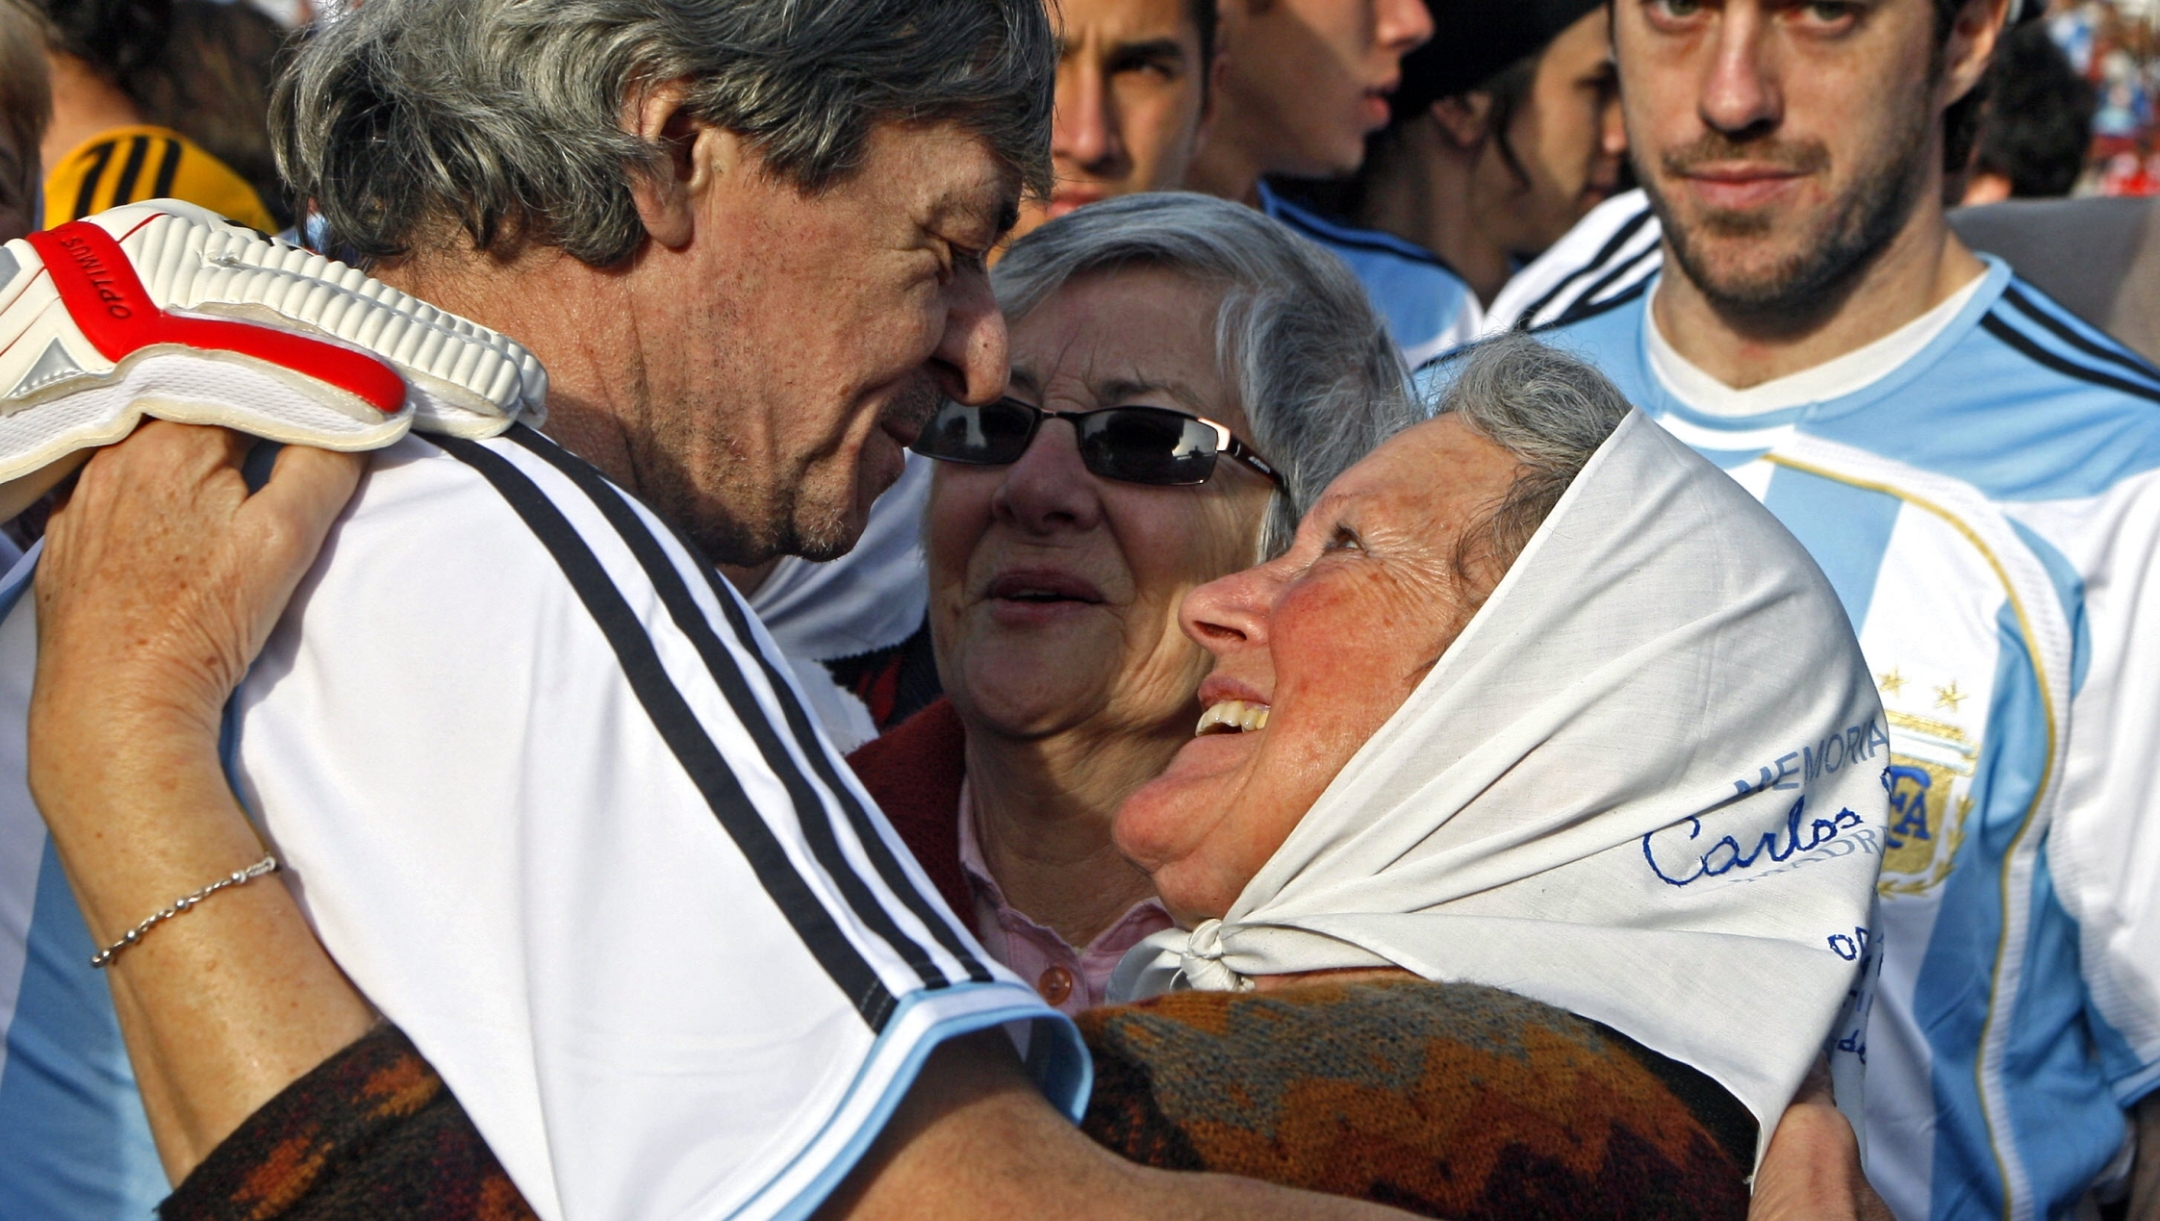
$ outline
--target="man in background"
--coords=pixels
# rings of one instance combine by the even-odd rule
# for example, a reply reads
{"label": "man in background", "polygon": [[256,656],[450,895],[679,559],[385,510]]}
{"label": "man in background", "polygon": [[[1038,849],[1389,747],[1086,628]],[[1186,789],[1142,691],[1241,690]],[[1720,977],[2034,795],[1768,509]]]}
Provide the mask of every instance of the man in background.
{"label": "man in background", "polygon": [[[2160,1193],[2160,915],[2147,881],[2160,866],[2160,808],[2145,774],[2160,724],[2160,373],[1953,235],[1941,199],[2007,7],[2005,0],[1902,0],[1795,6],[1771,0],[1652,0],[1615,6],[1614,42],[1631,156],[1661,228],[1662,270],[1544,334],[1598,364],[1637,405],[1731,472],[1806,543],[1839,594],[1881,688],[1890,730],[1891,825],[1882,845],[1881,911],[1869,933],[1884,963],[1865,1044],[1867,1173],[1903,1221],[2067,1216],[2122,1196],[2135,1163],[2138,1216],[2153,1216]],[[1825,739],[1794,762],[1829,768],[1838,744]]]}
{"label": "man in background", "polygon": [[1626,143],[1617,108],[1607,6],[1594,0],[1487,0],[1452,4],[1436,13],[1441,26],[1434,40],[1405,59],[1403,84],[1392,99],[1394,121],[1374,139],[1366,164],[1338,204],[1357,225],[1395,235],[1436,253],[1490,305],[1511,276],[1622,186]]}
{"label": "man in background", "polygon": [[1212,129],[1187,178],[1188,187],[1255,206],[1338,254],[1358,275],[1412,366],[1473,338],[1480,322],[1477,299],[1466,283],[1431,252],[1391,235],[1335,222],[1281,198],[1263,181],[1266,175],[1332,179],[1354,173],[1364,160],[1365,137],[1387,125],[1390,96],[1401,82],[1403,57],[1431,38],[1435,22],[1425,0],[1222,0],[1220,34],[1227,58]]}
{"label": "man in background", "polygon": [[1055,184],[1049,198],[1024,201],[1014,238],[1088,203],[1132,193],[1181,189],[1208,133],[1223,63],[1218,53],[1216,0],[1066,0],[1056,6],[1060,39],[1052,149]]}
{"label": "man in background", "polygon": [[[1981,204],[2003,199],[2062,196],[2072,188],[2086,159],[2092,112],[2091,87],[2077,77],[2038,19],[2045,10],[2039,0],[2013,0],[2011,31],[1957,125],[1946,131],[1945,190],[1949,203]],[[2150,358],[2160,351],[2160,289],[2149,275],[2136,275],[2145,207],[2079,204],[2009,212],[1986,218],[1965,212],[1952,218],[1968,245],[2000,255],[2084,319],[2127,341]],[[1551,248],[1515,275],[1485,311],[1485,333],[1553,325],[1589,307],[1614,301],[1657,271],[1662,251],[1658,221],[1644,192],[1631,189],[1597,206]]]}

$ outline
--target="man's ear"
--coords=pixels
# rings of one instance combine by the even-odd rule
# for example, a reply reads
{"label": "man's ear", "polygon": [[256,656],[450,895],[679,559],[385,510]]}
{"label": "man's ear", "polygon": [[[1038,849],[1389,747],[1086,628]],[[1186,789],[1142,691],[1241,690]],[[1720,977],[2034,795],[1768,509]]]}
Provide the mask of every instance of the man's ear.
{"label": "man's ear", "polygon": [[688,82],[674,79],[645,87],[625,108],[624,125],[629,132],[656,149],[658,155],[646,170],[632,174],[630,188],[642,225],[655,241],[672,249],[688,245],[694,233],[700,203],[724,178],[742,171],[747,150],[740,137],[693,115],[687,108]]}
{"label": "man's ear", "polygon": [[1942,90],[1937,105],[1947,108],[1966,96],[1982,79],[2001,36],[2010,0],[1966,0],[1954,20],[1944,47]]}
{"label": "man's ear", "polygon": [[1492,95],[1474,91],[1437,100],[1430,105],[1429,112],[1440,131],[1455,147],[1466,152],[1479,148],[1488,137]]}

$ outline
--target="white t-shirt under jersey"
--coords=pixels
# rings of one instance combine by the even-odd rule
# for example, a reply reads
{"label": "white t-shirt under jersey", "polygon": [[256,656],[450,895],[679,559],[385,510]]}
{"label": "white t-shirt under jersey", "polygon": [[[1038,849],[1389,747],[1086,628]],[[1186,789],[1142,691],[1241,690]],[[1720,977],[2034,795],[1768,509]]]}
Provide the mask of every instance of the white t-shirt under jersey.
{"label": "white t-shirt under jersey", "polygon": [[[1831,400],[1856,393],[1898,369],[1932,342],[1957,318],[1986,278],[1982,273],[1928,311],[1878,339],[1823,363],[1747,388],[1733,388],[1685,358],[1671,345],[1658,325],[1654,306],[1645,312],[1644,351],[1652,372],[1674,397],[1697,411],[1720,417],[1740,418]],[[1667,428],[1693,444],[1683,421],[1667,420]],[[1730,443],[1729,433],[1719,439]]]}
{"label": "white t-shirt under jersey", "polygon": [[[244,803],[260,820],[325,945],[358,986],[435,1065],[542,1218],[766,1218],[807,1216],[863,1153],[937,1042],[995,1024],[1013,1030],[1047,1095],[1071,1112],[1086,1098],[1087,1062],[1070,1023],[989,958],[951,915],[803,706],[782,656],[736,595],[650,512],[540,435],[522,427],[492,442],[410,438],[376,455],[361,490],[233,703],[230,766]],[[0,674],[34,665],[34,602],[21,597],[0,628]],[[0,842],[42,837],[18,771],[0,786]],[[8,681],[0,713],[19,739],[28,681]]]}

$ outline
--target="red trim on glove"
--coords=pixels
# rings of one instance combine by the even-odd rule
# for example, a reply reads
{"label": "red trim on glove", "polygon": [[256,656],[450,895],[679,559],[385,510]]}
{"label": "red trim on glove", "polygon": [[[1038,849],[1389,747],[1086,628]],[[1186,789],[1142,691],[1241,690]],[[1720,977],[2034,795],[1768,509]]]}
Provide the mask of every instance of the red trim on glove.
{"label": "red trim on glove", "polygon": [[388,415],[401,410],[407,390],[403,378],[388,364],[373,356],[314,338],[245,322],[177,316],[157,308],[120,245],[104,228],[87,221],[75,221],[26,237],[40,255],[75,323],[104,358],[117,362],[147,347],[164,344],[241,354],[297,372],[353,394]]}

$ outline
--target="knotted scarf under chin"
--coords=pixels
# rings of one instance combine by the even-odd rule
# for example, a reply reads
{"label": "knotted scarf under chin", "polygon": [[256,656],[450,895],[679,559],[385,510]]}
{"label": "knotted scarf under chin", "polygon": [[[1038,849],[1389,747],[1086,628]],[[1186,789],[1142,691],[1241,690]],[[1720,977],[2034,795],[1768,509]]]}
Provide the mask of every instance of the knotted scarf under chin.
{"label": "knotted scarf under chin", "polygon": [[1223,963],[1222,920],[1206,919],[1189,931],[1170,929],[1146,937],[1118,963],[1108,991],[1113,1000],[1146,997],[1182,990],[1239,992],[1252,990],[1253,981]]}

